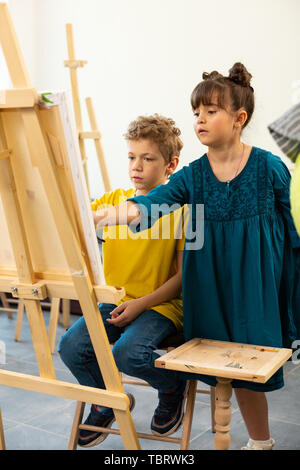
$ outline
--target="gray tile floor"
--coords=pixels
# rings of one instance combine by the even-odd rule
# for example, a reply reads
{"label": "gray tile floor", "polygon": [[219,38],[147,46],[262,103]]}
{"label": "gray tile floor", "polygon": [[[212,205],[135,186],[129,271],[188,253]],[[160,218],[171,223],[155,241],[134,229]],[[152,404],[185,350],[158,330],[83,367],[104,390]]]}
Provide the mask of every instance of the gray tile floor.
{"label": "gray tile floor", "polygon": [[[0,406],[3,420],[6,446],[7,450],[63,450],[67,449],[70,432],[75,408],[75,402],[65,399],[3,386],[0,386]],[[299,405],[300,375],[300,365],[289,362],[285,365],[285,388],[268,394],[271,435],[276,440],[276,450],[300,450],[300,409]],[[29,328],[25,314],[22,329],[21,342],[14,342],[14,336],[16,321],[16,314],[10,320],[4,312],[0,312],[0,340],[5,343],[6,351],[6,364],[0,366],[9,370],[38,375],[38,371]],[[192,430],[190,448],[194,450],[214,450],[213,435],[211,431],[209,396],[201,394],[197,394]],[[156,391],[148,387],[142,387],[134,385],[125,385],[125,390],[135,394],[136,404],[132,414],[137,431],[148,433],[152,414],[157,404],[157,396]],[[248,435],[233,394],[232,399],[231,450],[239,449],[248,441]],[[120,437],[116,435],[110,435],[100,446],[84,450],[123,450],[124,446]],[[56,374],[58,379],[77,383],[61,361],[56,349],[53,358]],[[141,447],[145,450],[178,450],[179,445],[141,439]],[[57,330],[56,345],[66,329],[59,324]],[[80,317],[71,314],[71,325]],[[45,311],[43,315],[48,326],[49,313]]]}

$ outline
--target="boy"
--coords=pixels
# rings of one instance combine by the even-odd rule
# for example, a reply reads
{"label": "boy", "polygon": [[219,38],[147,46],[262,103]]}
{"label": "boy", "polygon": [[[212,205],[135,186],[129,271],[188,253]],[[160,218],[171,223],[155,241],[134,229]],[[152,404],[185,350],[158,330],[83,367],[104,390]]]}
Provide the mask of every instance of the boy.
{"label": "boy", "polygon": [[[118,369],[125,374],[137,377],[148,382],[152,387],[158,390],[159,403],[154,413],[151,424],[152,433],[165,436],[174,433],[182,422],[185,397],[185,383],[180,380],[177,372],[155,368],[154,361],[159,356],[155,351],[160,343],[167,337],[182,329],[181,270],[184,245],[184,236],[175,240],[174,233],[182,228],[181,209],[161,219],[150,229],[140,234],[134,234],[128,229],[127,225],[104,227],[103,266],[107,285],[118,285],[125,288],[127,294],[120,305],[100,304],[99,307],[109,340],[114,345],[112,350]],[[166,180],[176,169],[183,144],[179,137],[180,133],[173,120],[155,114],[149,117],[141,116],[130,124],[125,137],[128,144],[129,175],[134,187],[128,190],[118,189],[92,202],[95,225],[97,225],[97,210],[109,206],[116,206],[133,196],[145,195],[158,185],[165,184]],[[80,384],[101,388],[105,387],[83,316],[62,337],[59,348],[60,355]],[[90,413],[85,423],[101,427],[110,427],[114,421],[114,415],[112,409],[92,404]],[[107,437],[105,433],[81,430],[78,443],[82,446],[89,447],[100,443]],[[129,393],[131,410],[134,405],[134,397]]]}

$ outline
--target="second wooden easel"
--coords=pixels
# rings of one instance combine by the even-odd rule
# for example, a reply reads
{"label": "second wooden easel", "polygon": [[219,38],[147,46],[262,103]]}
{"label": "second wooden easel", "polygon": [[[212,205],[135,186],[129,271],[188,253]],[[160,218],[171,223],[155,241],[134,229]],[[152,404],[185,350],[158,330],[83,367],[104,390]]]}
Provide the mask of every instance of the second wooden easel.
{"label": "second wooden easel", "polygon": [[90,195],[87,161],[85,146],[85,139],[90,139],[94,140],[96,152],[103,180],[105,192],[111,191],[111,185],[109,177],[104,154],[101,142],[101,134],[99,130],[92,100],[90,97],[86,98],[86,104],[91,127],[91,131],[87,132],[83,131],[83,125],[79,91],[77,69],[84,66],[87,62],[86,60],[78,60],[76,59],[72,24],[66,24],[66,30],[68,54],[68,60],[64,60],[64,65],[69,68],[72,91],[74,113],[77,129],[79,141],[79,145],[88,189]]}

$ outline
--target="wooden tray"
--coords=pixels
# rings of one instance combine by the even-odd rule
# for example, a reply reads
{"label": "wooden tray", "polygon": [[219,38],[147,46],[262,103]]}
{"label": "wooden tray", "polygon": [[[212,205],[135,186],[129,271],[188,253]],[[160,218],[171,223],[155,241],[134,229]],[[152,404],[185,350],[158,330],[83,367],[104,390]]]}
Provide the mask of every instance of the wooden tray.
{"label": "wooden tray", "polygon": [[193,373],[250,381],[255,382],[264,383],[292,356],[292,349],[269,347],[212,340],[195,338],[159,358],[155,362],[156,367]]}

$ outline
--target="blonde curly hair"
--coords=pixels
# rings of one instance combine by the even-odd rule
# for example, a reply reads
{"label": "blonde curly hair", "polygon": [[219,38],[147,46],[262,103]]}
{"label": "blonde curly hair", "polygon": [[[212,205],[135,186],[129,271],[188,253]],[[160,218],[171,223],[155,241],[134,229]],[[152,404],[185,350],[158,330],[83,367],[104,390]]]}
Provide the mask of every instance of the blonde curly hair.
{"label": "blonde curly hair", "polygon": [[158,114],[155,114],[151,116],[140,116],[129,124],[127,131],[124,136],[127,141],[135,140],[146,139],[156,143],[166,163],[170,162],[173,156],[179,156],[183,147],[183,143],[179,136],[181,135],[180,129],[176,127],[174,120],[170,118],[165,117]]}

